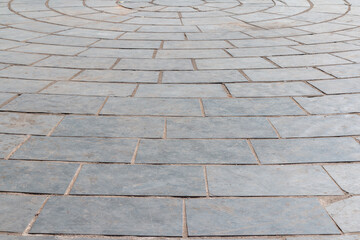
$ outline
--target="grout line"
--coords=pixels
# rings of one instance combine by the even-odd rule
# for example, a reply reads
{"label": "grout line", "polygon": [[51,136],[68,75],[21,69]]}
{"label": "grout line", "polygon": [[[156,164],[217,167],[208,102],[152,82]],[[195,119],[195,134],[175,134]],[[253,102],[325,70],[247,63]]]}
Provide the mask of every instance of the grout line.
{"label": "grout line", "polygon": [[182,219],[182,238],[188,238],[188,232],[187,221],[186,208],[185,199],[183,199],[183,204]]}
{"label": "grout line", "polygon": [[255,157],[258,163],[258,165],[262,165],[262,164],[259,158],[258,157],[258,156],[253,146],[251,141],[249,140],[251,139],[246,139],[246,141],[248,145],[249,146],[251,151]]}
{"label": "grout line", "polygon": [[228,97],[229,98],[233,98],[233,97],[230,92],[226,85],[226,84],[223,83],[221,84]]}
{"label": "grout line", "polygon": [[157,49],[154,49],[152,57],[152,59],[155,59],[158,51]]}
{"label": "grout line", "polygon": [[276,135],[277,135],[279,139],[283,139],[282,138],[278,131],[269,119],[267,116],[266,119],[269,123],[276,133]]}
{"label": "grout line", "polygon": [[49,132],[46,136],[51,136],[52,134],[55,130],[60,124],[63,120],[65,117],[66,116],[62,116],[62,117],[59,121]]}
{"label": "grout line", "polygon": [[49,199],[50,197],[51,196],[47,196],[39,210],[37,212],[34,217],[30,222],[25,229],[22,234],[24,236],[28,235],[33,225],[36,221],[42,210],[45,206],[45,205]]}
{"label": "grout line", "polygon": [[24,144],[30,139],[31,135],[27,135],[25,139],[10,152],[5,158],[5,160],[9,160],[12,155]]}
{"label": "grout line", "polygon": [[192,57],[191,62],[195,71],[199,70],[198,69],[195,59],[193,59]]}
{"label": "grout line", "polygon": [[158,76],[158,80],[157,83],[160,84],[162,83],[163,75],[163,71],[160,71]]}
{"label": "grout line", "polygon": [[16,95],[5,101],[4,103],[0,104],[0,108],[1,108],[5,106],[15,99],[21,95],[22,94],[16,94]]}
{"label": "grout line", "polygon": [[206,115],[204,107],[203,102],[201,98],[199,98],[199,102],[201,111],[203,117],[206,117]]}
{"label": "grout line", "polygon": [[295,104],[307,114],[305,115],[311,115],[310,112],[309,112],[297,102],[294,98],[295,97],[290,97],[291,100],[294,101]]}
{"label": "grout line", "polygon": [[282,67],[267,57],[264,56],[262,57],[261,58],[267,61],[272,64],[278,68],[282,68]]}
{"label": "grout line", "polygon": [[325,168],[325,167],[321,165],[322,168],[326,173],[332,180],[337,186],[344,194],[345,195],[349,195],[349,192],[345,191],[336,181],[331,175]]}
{"label": "grout line", "polygon": [[133,91],[130,97],[134,97],[139,87],[139,84],[136,84],[136,86]]}
{"label": "grout line", "polygon": [[204,174],[205,183],[206,193],[206,197],[210,197],[209,187],[208,182],[207,170],[206,166],[203,166]]}
{"label": "grout line", "polygon": [[163,134],[162,138],[165,139],[167,139],[167,118],[165,118],[164,123],[164,127]]}
{"label": "grout line", "polygon": [[60,81],[51,81],[50,83],[36,92],[36,93],[40,93],[44,90],[57,83],[58,82]]}
{"label": "grout line", "polygon": [[75,74],[70,78],[68,79],[69,81],[72,80],[78,76],[85,71],[85,69],[81,69],[80,71]]}
{"label": "grout line", "polygon": [[117,58],[115,62],[114,61],[113,65],[110,66],[112,67],[108,68],[111,70],[120,62],[121,58]]}
{"label": "grout line", "polygon": [[307,81],[304,81],[304,83],[305,83],[314,89],[318,91],[324,95],[328,95],[326,93],[318,88]]}
{"label": "grout line", "polygon": [[141,139],[138,139],[134,152],[131,160],[131,164],[135,164],[135,162],[138,151]]}
{"label": "grout line", "polygon": [[242,70],[240,69],[237,70],[241,73],[239,74],[242,74],[249,82],[253,82],[253,80],[251,80],[249,76]]}
{"label": "grout line", "polygon": [[69,195],[75,183],[75,181],[76,181],[84,163],[81,163],[75,173],[65,192],[64,194],[65,196]]}
{"label": "grout line", "polygon": [[109,96],[107,96],[104,101],[103,103],[98,110],[96,114],[98,117],[100,113],[104,107],[107,102],[109,98]]}

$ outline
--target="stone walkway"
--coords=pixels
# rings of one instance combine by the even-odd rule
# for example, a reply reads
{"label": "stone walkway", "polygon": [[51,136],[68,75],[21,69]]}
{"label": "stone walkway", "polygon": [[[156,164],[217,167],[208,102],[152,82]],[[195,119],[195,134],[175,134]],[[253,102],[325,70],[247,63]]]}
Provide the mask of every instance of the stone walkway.
{"label": "stone walkway", "polygon": [[0,240],[109,239],[147,239],[180,238],[304,240],[360,240],[360,0],[119,0],[0,0],[0,159]]}

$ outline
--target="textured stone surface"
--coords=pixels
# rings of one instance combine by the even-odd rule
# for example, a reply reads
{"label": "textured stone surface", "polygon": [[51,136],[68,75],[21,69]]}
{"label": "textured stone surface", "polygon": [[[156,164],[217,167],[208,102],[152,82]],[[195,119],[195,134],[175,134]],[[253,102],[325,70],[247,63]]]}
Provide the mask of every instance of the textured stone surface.
{"label": "textured stone surface", "polygon": [[26,139],[26,137],[21,135],[10,135],[0,134],[0,159],[2,159],[6,157],[21,143]]}
{"label": "textured stone surface", "polygon": [[326,170],[343,190],[352,194],[359,194],[360,192],[360,185],[355,183],[357,183],[360,181],[359,170],[360,172],[360,165],[358,164],[349,164],[347,165],[335,165],[323,166]]}

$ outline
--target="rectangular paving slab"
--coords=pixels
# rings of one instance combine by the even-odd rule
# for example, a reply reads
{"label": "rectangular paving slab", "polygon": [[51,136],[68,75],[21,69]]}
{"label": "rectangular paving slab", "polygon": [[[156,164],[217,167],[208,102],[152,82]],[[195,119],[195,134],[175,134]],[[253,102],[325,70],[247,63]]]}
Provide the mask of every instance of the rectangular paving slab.
{"label": "rectangular paving slab", "polygon": [[229,236],[242,235],[246,236],[253,235],[281,235],[304,234],[339,234],[340,232],[317,200],[312,198],[244,198],[242,199],[192,199],[186,200],[186,208],[189,236]]}
{"label": "rectangular paving slab", "polygon": [[146,117],[115,117],[93,116],[67,116],[56,129],[53,135],[56,136],[80,136],[103,137],[133,137],[156,138],[160,138],[163,136],[164,126],[164,119],[160,118]]}
{"label": "rectangular paving slab", "polygon": [[7,192],[43,193],[64,194],[74,175],[79,165],[77,164],[52,163],[42,162],[17,161],[14,160],[10,161],[0,161],[0,191]]}
{"label": "rectangular paving slab", "polygon": [[11,66],[1,71],[0,72],[0,77],[16,78],[27,79],[50,80],[68,80],[77,73],[79,72],[79,70],[63,68],[49,68],[29,66]]}
{"label": "rectangular paving slab", "polygon": [[103,195],[132,195],[174,196],[206,196],[204,172],[202,166],[161,166],[139,165],[84,165],[70,194]]}
{"label": "rectangular paving slab", "polygon": [[0,194],[0,231],[7,232],[15,232],[22,233],[34,217],[37,212],[40,208],[46,198],[45,196],[30,196],[10,195]]}
{"label": "rectangular paving slab", "polygon": [[153,71],[129,71],[109,70],[85,70],[75,77],[74,80],[80,81],[97,82],[121,82],[128,83],[136,82],[143,83],[156,83],[158,80],[158,73]]}
{"label": "rectangular paving slab", "polygon": [[269,68],[275,68],[275,65],[274,65],[267,61],[259,57],[256,57],[252,58],[226,58],[202,59],[196,60],[197,67],[200,69],[206,69],[210,70],[217,69],[236,69]]}
{"label": "rectangular paving slab", "polygon": [[360,93],[360,78],[353,78],[351,79],[342,79],[330,80],[316,81],[312,81],[309,83],[313,85],[316,87],[327,94],[331,94],[352,93]]}
{"label": "rectangular paving slab", "polygon": [[86,57],[80,57],[74,56],[76,57],[64,56],[52,56],[35,64],[36,66],[51,67],[71,68],[80,69],[108,69],[115,63],[116,59],[116,58]]}
{"label": "rectangular paving slab", "polygon": [[140,115],[157,116],[202,116],[199,100],[195,99],[182,99],[160,98],[126,98],[110,97],[101,112],[101,114],[130,115],[135,115],[142,116]]}
{"label": "rectangular paving slab", "polygon": [[337,115],[335,116],[313,116],[287,117],[271,118],[270,120],[277,130],[282,137],[316,137],[333,136],[337,136],[360,135],[360,116],[356,115]]}
{"label": "rectangular paving slab", "polygon": [[360,77],[360,64],[348,64],[344,65],[328,66],[319,67],[321,68],[320,69],[339,78],[358,77]]}
{"label": "rectangular paving slab", "polygon": [[23,53],[14,52],[8,51],[0,51],[0,61],[1,63],[14,64],[23,64],[27,65],[28,64],[32,64],[46,57],[46,55],[37,54]]}
{"label": "rectangular paving slab", "polygon": [[207,176],[209,187],[209,192],[211,196],[272,196],[293,195],[297,196],[304,195],[342,195],[343,193],[320,166],[207,166]]}
{"label": "rectangular paving slab", "polygon": [[242,82],[247,81],[245,77],[238,72],[240,71],[232,70],[211,70],[207,71],[167,71],[163,73],[162,83],[212,83],[233,82]]}
{"label": "rectangular paving slab", "polygon": [[338,57],[333,56],[329,54],[312,54],[314,55],[285,56],[281,56],[269,57],[270,61],[271,60],[282,67],[293,67],[312,66],[330,65],[337,64],[341,64],[352,63],[349,61],[345,60]]}
{"label": "rectangular paving slab", "polygon": [[346,162],[359,161],[360,157],[360,146],[353,138],[318,138],[314,139],[287,139],[265,140],[251,140],[252,144],[259,159],[264,164],[300,163],[332,162]]}
{"label": "rectangular paving slab", "polygon": [[306,113],[298,107],[296,103],[289,98],[264,98],[242,99],[236,99],[233,98],[229,99],[203,99],[204,110],[206,116],[251,116],[259,115],[257,116],[278,115],[303,115]]}
{"label": "rectangular paving slab", "polygon": [[360,192],[360,185],[358,184],[360,181],[360,174],[359,176],[360,168],[360,164],[339,164],[335,165],[330,165],[324,166],[325,169],[343,190],[350,193],[351,194],[359,194]]}
{"label": "rectangular paving slab", "polygon": [[37,92],[47,86],[51,82],[47,81],[25,80],[14,79],[0,78],[0,92],[22,93],[33,93]]}
{"label": "rectangular paving slab", "polygon": [[22,135],[16,135],[0,134],[0,159],[2,159],[6,157],[21,143],[26,139],[26,137]]}
{"label": "rectangular paving slab", "polygon": [[185,139],[181,140],[154,140],[147,139],[141,140],[135,163],[156,163],[179,164],[257,164],[255,157],[253,156],[247,143],[243,140],[189,140]]}
{"label": "rectangular paving slab", "polygon": [[286,240],[358,240],[360,237],[359,235],[343,235],[339,236],[315,236],[297,237],[287,237]]}
{"label": "rectangular paving slab", "polygon": [[167,120],[167,137],[170,138],[276,138],[277,136],[275,132],[267,121],[266,119],[253,117],[245,118],[226,117],[214,118],[198,118],[192,117],[190,118],[173,118]]}
{"label": "rectangular paving slab", "polygon": [[175,70],[193,70],[193,66],[190,59],[121,59],[119,63],[113,69],[130,70]]}
{"label": "rectangular paving slab", "polygon": [[0,112],[0,133],[6,133],[25,134],[46,135],[60,120],[62,116],[48,115],[31,114],[17,113],[12,113]]}
{"label": "rectangular paving slab", "polygon": [[[78,161],[91,162],[121,162],[130,163],[132,157],[137,143],[137,139],[119,139],[97,138],[49,137],[41,137],[33,136],[10,157],[13,159],[20,159],[29,160],[33,159],[40,160]],[[1,136],[0,141],[3,139]]]}
{"label": "rectangular paving slab", "polygon": [[47,95],[37,94],[23,94],[9,103],[0,109],[7,111],[25,112],[50,113],[67,113],[90,114],[96,114],[104,102],[106,97],[98,97],[76,96]]}
{"label": "rectangular paving slab", "polygon": [[52,233],[75,234],[123,235],[150,236],[182,236],[182,200],[178,199],[135,198],[112,198],[90,197],[64,197],[54,197],[50,198],[30,232],[33,233]]}

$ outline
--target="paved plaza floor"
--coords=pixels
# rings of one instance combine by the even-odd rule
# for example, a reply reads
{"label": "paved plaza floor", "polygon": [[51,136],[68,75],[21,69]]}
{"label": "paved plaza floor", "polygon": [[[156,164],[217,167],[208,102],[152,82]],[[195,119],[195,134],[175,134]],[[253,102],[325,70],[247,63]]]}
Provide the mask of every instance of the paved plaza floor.
{"label": "paved plaza floor", "polygon": [[360,240],[360,0],[0,0],[0,240],[23,240],[192,239],[313,240]]}

